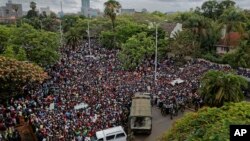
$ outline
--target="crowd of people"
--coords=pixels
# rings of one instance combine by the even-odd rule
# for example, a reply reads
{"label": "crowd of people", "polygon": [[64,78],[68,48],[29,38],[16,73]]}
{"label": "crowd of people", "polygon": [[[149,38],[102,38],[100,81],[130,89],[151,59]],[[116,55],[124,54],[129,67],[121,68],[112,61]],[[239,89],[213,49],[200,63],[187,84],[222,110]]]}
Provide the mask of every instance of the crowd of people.
{"label": "crowd of people", "polygon": [[[16,99],[12,99],[9,103],[0,105],[1,108],[9,109],[10,111],[0,110],[0,129],[4,130],[17,124],[17,116],[23,116],[32,127],[39,141],[88,141],[97,131],[111,127],[121,125],[126,129],[132,95],[136,92],[148,92],[152,94],[162,101],[173,98],[179,101],[192,98],[197,96],[196,91],[199,86],[199,80],[203,73],[211,69],[227,71],[231,69],[230,67],[212,63],[202,60],[190,61],[181,68],[176,67],[172,58],[159,63],[157,70],[157,80],[154,82],[154,64],[153,60],[146,60],[134,71],[127,71],[123,70],[117,56],[118,50],[107,50],[106,48],[100,47],[96,41],[92,40],[90,51],[86,42],[74,50],[66,47],[62,49],[61,61],[46,70],[51,78],[35,89],[26,88],[27,96]],[[173,85],[169,82],[179,78],[185,81],[177,85]],[[238,70],[242,74],[250,77],[250,72],[243,69]],[[14,110],[14,115],[10,113]]]}

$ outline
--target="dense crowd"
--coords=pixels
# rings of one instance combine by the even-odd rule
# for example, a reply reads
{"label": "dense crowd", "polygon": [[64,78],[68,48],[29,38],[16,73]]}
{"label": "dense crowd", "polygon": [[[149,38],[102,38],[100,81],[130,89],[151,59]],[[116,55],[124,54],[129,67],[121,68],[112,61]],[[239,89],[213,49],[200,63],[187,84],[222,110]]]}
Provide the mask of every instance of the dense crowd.
{"label": "dense crowd", "polygon": [[[132,96],[135,92],[149,92],[162,101],[166,99],[173,98],[177,100],[192,98],[197,96],[195,92],[199,85],[199,79],[204,72],[211,69],[222,70],[227,71],[231,69],[230,67],[211,63],[203,60],[190,61],[181,68],[175,66],[173,59],[168,59],[158,64],[157,75],[157,82],[154,81],[154,64],[153,60],[146,60],[134,71],[126,71],[121,68],[117,56],[117,50],[108,50],[99,46],[96,42],[92,40],[91,49],[91,56],[88,48],[88,44],[86,43],[74,50],[65,47],[62,51],[61,61],[46,70],[51,78],[46,80],[43,84],[35,89],[26,88],[28,96],[16,99],[12,99],[7,105],[0,105],[0,107],[9,110],[0,110],[0,129],[4,130],[17,124],[17,116],[24,116],[26,120],[30,123],[39,141],[88,141],[94,135],[96,131],[110,127],[121,125],[126,128]],[[176,85],[171,84],[171,81],[178,78],[184,80],[184,82]],[[240,73],[250,77],[250,72],[241,68]],[[14,115],[10,113],[14,111]]]}

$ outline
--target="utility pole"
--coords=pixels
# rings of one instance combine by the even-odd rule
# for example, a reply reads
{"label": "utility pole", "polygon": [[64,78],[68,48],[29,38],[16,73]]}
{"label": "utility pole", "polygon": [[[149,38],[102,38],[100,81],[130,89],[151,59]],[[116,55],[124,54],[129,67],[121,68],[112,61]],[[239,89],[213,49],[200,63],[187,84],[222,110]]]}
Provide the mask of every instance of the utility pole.
{"label": "utility pole", "polygon": [[60,45],[62,48],[63,44],[63,37],[62,24],[62,12],[63,14],[62,5],[62,1],[60,1],[61,6],[61,10],[60,23]]}
{"label": "utility pole", "polygon": [[88,41],[89,51],[90,55],[92,55],[90,45],[90,34],[89,23],[89,19],[88,22]]}
{"label": "utility pole", "polygon": [[157,62],[158,56],[157,58],[158,52],[158,26],[155,22],[155,29],[156,27],[155,35],[156,33],[155,40],[155,73],[154,78],[156,86],[157,84],[157,80],[156,82],[157,78]]}

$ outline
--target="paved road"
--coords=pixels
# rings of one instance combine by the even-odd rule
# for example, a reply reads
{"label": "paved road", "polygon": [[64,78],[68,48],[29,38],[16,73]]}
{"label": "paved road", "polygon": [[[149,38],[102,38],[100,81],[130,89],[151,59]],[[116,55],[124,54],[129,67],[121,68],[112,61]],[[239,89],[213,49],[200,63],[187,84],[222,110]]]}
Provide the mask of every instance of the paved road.
{"label": "paved road", "polygon": [[152,131],[151,135],[147,136],[141,135],[135,135],[135,141],[157,141],[157,137],[158,139],[166,130],[170,128],[173,122],[177,119],[183,116],[184,115],[179,112],[179,113],[177,117],[174,116],[173,120],[170,120],[170,117],[168,116],[163,117],[161,114],[159,109],[154,106],[152,109],[153,120]]}

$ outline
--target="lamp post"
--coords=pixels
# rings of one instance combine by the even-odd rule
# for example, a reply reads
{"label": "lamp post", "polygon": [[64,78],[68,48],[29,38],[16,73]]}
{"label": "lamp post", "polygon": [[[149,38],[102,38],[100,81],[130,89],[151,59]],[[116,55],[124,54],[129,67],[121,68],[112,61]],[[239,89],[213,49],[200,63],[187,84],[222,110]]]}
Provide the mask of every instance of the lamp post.
{"label": "lamp post", "polygon": [[[154,65],[155,63],[154,70],[154,81],[156,87],[157,85],[157,69],[158,55],[158,27],[162,22],[157,22],[159,23],[153,22],[151,22],[147,20],[145,21],[149,22],[154,28],[155,26],[155,56]],[[163,22],[166,21],[168,20],[164,20]]]}
{"label": "lamp post", "polygon": [[157,62],[158,58],[157,56],[158,54],[158,26],[155,22],[155,30],[156,28],[155,32],[156,36],[155,37],[155,70],[154,74],[155,72],[154,78],[155,84],[157,84],[157,80],[156,82],[157,78],[157,64],[158,60]]}
{"label": "lamp post", "polygon": [[90,34],[89,23],[89,19],[87,23],[88,25],[88,32],[87,30],[88,34],[88,44],[90,56],[92,53],[91,54],[90,43]]}

